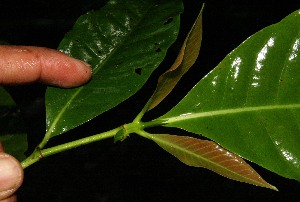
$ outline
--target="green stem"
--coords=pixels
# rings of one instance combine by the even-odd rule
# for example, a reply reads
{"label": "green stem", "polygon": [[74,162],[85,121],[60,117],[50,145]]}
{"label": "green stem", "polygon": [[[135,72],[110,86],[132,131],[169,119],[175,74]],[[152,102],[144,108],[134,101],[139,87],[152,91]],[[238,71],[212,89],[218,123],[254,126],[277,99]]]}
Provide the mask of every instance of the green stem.
{"label": "green stem", "polygon": [[42,147],[43,149],[49,140],[50,138],[50,133],[47,132],[44,137],[43,139],[37,147],[38,148],[42,149]]}
{"label": "green stem", "polygon": [[68,150],[84,145],[94,142],[113,137],[117,134],[117,132],[121,130],[125,130],[128,135],[132,133],[136,133],[139,134],[145,128],[153,127],[157,126],[162,125],[162,121],[152,120],[154,121],[144,122],[146,123],[140,122],[133,122],[116,128],[106,132],[101,133],[80,139],[59,145],[52,147],[44,149],[40,149],[40,147],[37,147],[33,153],[23,161],[22,160],[21,164],[23,168],[24,169],[43,158],[55,154]]}
{"label": "green stem", "polygon": [[112,130],[102,133],[91,136],[77,140],[73,141],[63,144],[49,148],[41,150],[37,149],[27,158],[23,161],[22,160],[21,164],[23,168],[24,169],[29,166],[43,158],[60,152],[75,148],[84,145],[94,142],[113,137],[121,128],[122,127],[119,127]]}
{"label": "green stem", "polygon": [[157,127],[155,126],[160,126],[164,125],[164,122],[160,120],[156,120],[157,119],[147,122],[140,122],[140,123],[142,127],[142,129],[146,128]]}
{"label": "green stem", "polygon": [[135,123],[136,123],[140,122],[145,113],[146,113],[147,109],[145,106],[142,110],[136,117],[133,121]]}
{"label": "green stem", "polygon": [[141,121],[141,120],[144,115],[149,109],[149,107],[152,102],[152,96],[145,105],[141,111],[136,117],[136,118],[132,121],[136,123]]}
{"label": "green stem", "polygon": [[153,135],[143,130],[136,132],[137,134],[143,137],[148,139],[152,139],[152,137]]}

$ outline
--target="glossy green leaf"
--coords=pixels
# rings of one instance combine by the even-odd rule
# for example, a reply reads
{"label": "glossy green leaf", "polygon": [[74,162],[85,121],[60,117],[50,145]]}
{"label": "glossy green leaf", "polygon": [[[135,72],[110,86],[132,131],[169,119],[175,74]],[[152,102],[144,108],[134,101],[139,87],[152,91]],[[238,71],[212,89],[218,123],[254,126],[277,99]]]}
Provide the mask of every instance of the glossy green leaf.
{"label": "glossy green leaf", "polygon": [[147,104],[148,110],[150,110],[157,106],[173,89],[181,78],[189,69],[195,62],[198,56],[200,50],[202,38],[202,18],[203,6],[195,22],[187,36],[175,61],[169,70],[160,76],[158,82],[157,87],[154,93]]}
{"label": "glossy green leaf", "polygon": [[300,58],[299,54],[300,46],[300,11],[296,11],[288,16],[278,23],[270,26],[256,33],[245,41],[225,58],[220,64],[197,84],[179,104],[158,120],[164,121],[165,126],[181,128],[194,133],[202,134],[220,144],[225,148],[274,172],[285,177],[300,180],[300,78]]}
{"label": "glossy green leaf", "polygon": [[85,86],[73,89],[65,90],[54,88],[48,88],[46,94],[47,128],[47,132],[46,136],[54,136],[67,131],[77,126],[114,107],[134,94],[139,90],[149,77],[153,71],[161,62],[165,56],[167,49],[175,40],[177,36],[179,28],[179,15],[182,11],[182,4],[180,0],[168,1],[144,0],[146,1],[116,0],[110,0],[103,8],[98,11],[89,12],[78,19],[72,31],[66,35],[59,47],[60,50],[72,56],[85,61],[92,65],[93,69],[93,79]]}
{"label": "glossy green leaf", "polygon": [[145,137],[149,138],[155,142],[161,147],[184,163],[190,166],[207,168],[227,178],[243,182],[249,183],[255,185],[277,190],[275,187],[269,184],[264,180],[261,177],[257,172],[240,157],[224,149],[219,145],[211,141],[203,140],[190,137],[164,134],[148,134]]}

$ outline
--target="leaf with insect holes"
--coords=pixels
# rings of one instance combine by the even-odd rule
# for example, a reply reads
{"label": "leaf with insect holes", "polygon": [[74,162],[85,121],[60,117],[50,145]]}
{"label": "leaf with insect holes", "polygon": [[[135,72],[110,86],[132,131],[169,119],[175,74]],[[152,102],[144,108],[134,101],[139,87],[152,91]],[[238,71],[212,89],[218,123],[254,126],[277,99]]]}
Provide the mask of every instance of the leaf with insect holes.
{"label": "leaf with insect holes", "polygon": [[207,168],[221,175],[231,179],[255,185],[272,189],[277,191],[277,188],[271,185],[261,178],[261,176],[248,164],[244,160],[238,156],[226,150],[219,145],[211,141],[194,138],[185,136],[181,136],[164,134],[147,134],[149,133],[141,135],[152,140],[165,150],[177,158],[184,163],[190,166]]}
{"label": "leaf with insect holes", "polygon": [[146,0],[142,1],[122,0],[110,0],[104,7],[97,11],[92,11],[80,17],[75,24],[72,30],[67,34],[59,45],[59,49],[65,53],[89,63],[93,68],[93,76],[90,82],[82,87],[71,89],[60,89],[51,87],[47,88],[46,97],[47,131],[46,138],[49,138],[66,132],[90,120],[108,110],[116,106],[136,93],[145,83],[152,73],[159,65],[165,57],[167,50],[176,39],[179,29],[179,21],[182,10],[182,4],[181,0],[166,1]]}
{"label": "leaf with insect holes", "polygon": [[154,93],[150,99],[146,106],[147,111],[152,109],[158,105],[172,90],[176,85],[181,78],[192,66],[195,62],[198,56],[200,50],[202,38],[202,16],[204,5],[202,8],[193,26],[187,36],[175,61],[171,67],[171,68],[161,75],[158,81],[157,87]]}

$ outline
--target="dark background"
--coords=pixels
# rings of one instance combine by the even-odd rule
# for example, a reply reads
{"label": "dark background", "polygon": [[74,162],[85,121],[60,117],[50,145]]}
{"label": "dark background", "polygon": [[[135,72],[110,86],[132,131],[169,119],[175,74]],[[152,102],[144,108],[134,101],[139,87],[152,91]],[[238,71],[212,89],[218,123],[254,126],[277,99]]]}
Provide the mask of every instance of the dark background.
{"label": "dark background", "polygon": [[[144,201],[281,201],[296,201],[300,190],[299,182],[281,177],[254,164],[250,163],[262,176],[266,180],[277,187],[281,191],[277,192],[230,180],[204,169],[186,166],[151,142],[138,136],[132,135],[126,141],[114,144],[111,139],[89,145],[49,157],[31,166],[25,170],[25,180],[18,193],[19,201],[50,201],[54,202],[63,201],[101,201],[105,202],[123,201],[127,202]],[[203,17],[203,27],[204,31],[202,47],[197,63],[182,80],[171,95],[155,110],[149,114],[147,118],[155,117],[167,111],[181,99],[199,80],[219,63],[227,54],[248,37],[263,28],[280,20],[300,7],[300,1],[271,2],[263,1],[212,1],[206,1]],[[12,44],[41,46],[56,48],[66,32],[70,30],[76,19],[87,11],[99,8],[104,4],[102,0],[83,0],[79,1],[65,0],[48,1],[44,0],[26,1],[2,0],[0,4],[0,39]],[[155,88],[157,78],[173,61],[185,37],[202,6],[202,1],[185,1],[185,11],[182,15],[181,30],[177,41],[169,50],[167,58],[142,89],[134,96],[116,108],[105,113],[100,117],[78,128],[50,141],[49,146],[54,145],[93,134],[97,131],[104,131],[131,121],[143,106]],[[39,141],[44,132],[45,116],[43,101],[45,86],[38,84],[9,88],[21,108],[28,129],[30,149]],[[175,129],[172,133],[180,133]]]}

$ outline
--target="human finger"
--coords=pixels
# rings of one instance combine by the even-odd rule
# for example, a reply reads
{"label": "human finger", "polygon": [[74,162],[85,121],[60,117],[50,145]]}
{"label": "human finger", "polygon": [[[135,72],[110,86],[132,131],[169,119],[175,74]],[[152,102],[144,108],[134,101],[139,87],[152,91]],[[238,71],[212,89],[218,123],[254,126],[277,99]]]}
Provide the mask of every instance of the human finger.
{"label": "human finger", "polygon": [[30,46],[0,46],[0,84],[13,85],[26,83],[30,83],[38,81],[51,85],[58,86],[66,88],[79,86],[87,82],[91,77],[92,73],[89,65],[81,61],[71,57],[57,50],[47,48]]}

